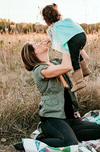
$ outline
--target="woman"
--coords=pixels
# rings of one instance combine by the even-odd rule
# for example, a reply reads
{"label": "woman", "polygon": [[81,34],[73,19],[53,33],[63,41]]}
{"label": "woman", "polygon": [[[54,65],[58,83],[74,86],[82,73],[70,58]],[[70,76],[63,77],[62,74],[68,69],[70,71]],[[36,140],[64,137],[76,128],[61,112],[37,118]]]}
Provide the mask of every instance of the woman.
{"label": "woman", "polygon": [[95,123],[88,122],[82,121],[81,120],[74,117],[74,113],[72,105],[73,105],[77,108],[79,108],[78,104],[77,99],[74,93],[70,91],[72,87],[72,84],[67,74],[66,73],[70,71],[72,68],[71,59],[70,61],[70,56],[66,54],[63,54],[63,58],[62,59],[56,58],[51,61],[49,59],[49,55],[48,48],[43,46],[42,45],[41,43],[27,42],[23,47],[21,53],[22,58],[25,68],[29,71],[33,71],[33,75],[35,83],[38,89],[41,94],[41,101],[39,105],[39,113],[41,121],[41,127],[42,131],[45,136],[42,138],[37,137],[37,140],[39,140],[43,142],[52,147],[63,147],[71,145],[77,145],[79,140],[80,141],[85,140],[96,139],[100,138],[100,126]]}

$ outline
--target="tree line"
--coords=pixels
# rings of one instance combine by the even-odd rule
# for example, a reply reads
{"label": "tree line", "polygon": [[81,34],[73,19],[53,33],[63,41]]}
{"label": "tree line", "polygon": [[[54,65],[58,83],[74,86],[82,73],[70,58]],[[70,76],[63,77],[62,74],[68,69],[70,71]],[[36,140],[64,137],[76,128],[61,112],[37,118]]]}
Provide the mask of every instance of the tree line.
{"label": "tree line", "polygon": [[[47,25],[43,25],[39,23],[38,22],[33,24],[34,23],[22,23],[24,22],[18,23],[10,22],[9,18],[8,20],[4,19],[0,19],[0,32],[1,34],[6,33],[7,33],[11,34],[15,32],[20,34],[21,33],[30,33],[34,32],[39,33],[46,33],[48,27]],[[95,32],[99,32],[100,30],[100,23],[89,24],[83,23],[79,25],[84,29],[87,34],[93,34]]]}

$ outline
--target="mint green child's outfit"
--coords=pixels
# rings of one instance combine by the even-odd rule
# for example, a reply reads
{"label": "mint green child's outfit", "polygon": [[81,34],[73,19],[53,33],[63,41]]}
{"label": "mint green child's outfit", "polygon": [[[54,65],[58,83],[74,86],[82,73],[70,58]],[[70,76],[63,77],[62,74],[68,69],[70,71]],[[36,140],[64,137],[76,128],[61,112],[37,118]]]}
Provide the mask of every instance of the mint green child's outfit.
{"label": "mint green child's outfit", "polygon": [[[81,26],[76,23],[71,19],[69,18],[67,18],[63,20],[59,20],[59,21],[54,23],[50,25],[47,31],[49,38],[52,43],[52,48],[66,54],[70,54],[70,53],[69,49],[68,44],[67,42],[74,36],[80,33],[84,32],[84,31]],[[50,34],[51,32],[52,34],[52,35]]]}
{"label": "mint green child's outfit", "polygon": [[80,68],[80,64],[79,62],[83,60],[83,58],[80,53],[81,49],[82,50],[86,43],[86,36],[85,32],[79,24],[75,23],[72,19],[68,18],[67,18],[63,20],[60,20],[50,25],[47,31],[49,38],[52,43],[52,49],[54,49],[58,51],[66,54],[71,55],[72,64],[75,72],[75,70],[79,70],[81,67]]}

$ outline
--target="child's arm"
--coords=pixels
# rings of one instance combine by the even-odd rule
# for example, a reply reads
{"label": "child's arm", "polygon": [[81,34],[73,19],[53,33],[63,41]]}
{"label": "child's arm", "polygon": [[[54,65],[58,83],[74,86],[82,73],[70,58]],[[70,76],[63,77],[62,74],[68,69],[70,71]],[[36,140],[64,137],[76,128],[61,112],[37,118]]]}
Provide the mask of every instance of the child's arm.
{"label": "child's arm", "polygon": [[86,50],[81,50],[80,54],[81,54],[84,59],[84,60],[88,60],[89,58],[89,57],[85,51]]}
{"label": "child's arm", "polygon": [[44,45],[46,45],[50,42],[51,42],[49,38],[48,38],[42,41],[43,46]]}
{"label": "child's arm", "polygon": [[[48,38],[44,40],[43,40],[42,44],[45,45],[46,45],[50,42],[51,42],[49,38]],[[53,27],[51,27],[47,32],[49,37],[52,37],[52,31]]]}

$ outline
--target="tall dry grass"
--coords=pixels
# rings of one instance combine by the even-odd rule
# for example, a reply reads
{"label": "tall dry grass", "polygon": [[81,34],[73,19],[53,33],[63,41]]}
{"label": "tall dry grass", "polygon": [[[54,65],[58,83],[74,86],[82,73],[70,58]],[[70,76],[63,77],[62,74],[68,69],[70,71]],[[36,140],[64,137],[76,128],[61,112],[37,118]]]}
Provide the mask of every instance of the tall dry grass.
{"label": "tall dry grass", "polygon": [[99,33],[98,33],[91,35],[87,35],[87,43],[85,47],[85,49],[90,58],[87,62],[87,64],[91,71],[92,72],[90,76],[86,77],[85,79],[87,83],[87,87],[79,91],[78,91],[77,95],[80,105],[80,110],[79,110],[82,116],[83,114],[84,116],[84,113],[88,112],[88,111],[96,109],[100,109],[100,57],[99,59],[100,55],[100,38]]}
{"label": "tall dry grass", "polygon": [[[12,140],[13,136],[15,139],[20,137],[18,136],[21,136],[26,137],[28,133],[32,132],[37,126],[38,121],[39,123],[38,108],[38,104],[40,101],[40,95],[34,83],[34,81],[33,76],[31,72],[27,72],[24,67],[21,60],[20,52],[23,45],[25,42],[30,41],[40,42],[48,36],[45,34],[40,34],[20,35],[10,35],[6,34],[4,35],[0,35],[0,41],[4,43],[0,44],[0,137],[4,137],[9,138],[9,133]],[[52,51],[50,56],[55,56],[55,51]]]}
{"label": "tall dry grass", "polygon": [[[34,41],[39,42],[46,38],[48,36],[45,34],[36,34],[22,35],[24,34],[17,35],[19,34],[13,35],[6,34],[4,35],[0,35],[0,41],[1,41],[5,43],[0,44],[0,137],[6,137],[6,139],[12,140],[12,139],[16,140],[17,138],[26,137],[34,130],[35,130],[38,122],[39,122],[38,109],[38,104],[40,101],[40,95],[34,83],[34,81],[32,73],[26,71],[22,63],[20,53],[22,47],[25,42],[30,41]],[[87,43],[85,47],[85,49],[88,54],[90,58],[90,59],[87,63],[92,72],[90,76],[85,78],[85,79],[87,83],[87,87],[77,92],[77,96],[80,104],[80,110],[79,110],[82,115],[92,109],[96,109],[100,108],[100,58],[99,60],[100,54],[100,41],[99,34],[96,34],[92,35],[88,35],[87,38]],[[61,57],[62,55],[56,51],[52,50],[51,47],[51,43],[49,46],[50,54],[50,58],[53,58],[54,56]],[[71,78],[71,73],[69,73],[69,74]]]}

